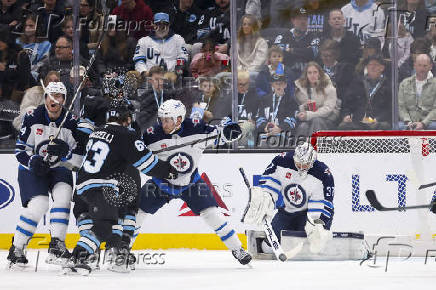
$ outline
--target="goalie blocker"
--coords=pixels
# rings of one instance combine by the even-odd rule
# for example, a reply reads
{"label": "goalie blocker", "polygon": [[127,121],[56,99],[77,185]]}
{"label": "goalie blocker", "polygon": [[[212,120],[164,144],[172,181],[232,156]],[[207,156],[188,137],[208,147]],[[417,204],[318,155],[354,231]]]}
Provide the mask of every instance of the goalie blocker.
{"label": "goalie blocker", "polygon": [[[333,232],[333,239],[327,241],[323,251],[318,253],[313,253],[310,248],[311,244],[308,240],[305,231],[297,231],[283,230],[281,233],[281,245],[285,253],[293,253],[294,256],[289,259],[302,261],[313,260],[321,261],[344,260],[358,260],[367,259],[369,252],[369,250],[364,240],[364,234],[361,232],[357,233],[347,232]],[[254,259],[267,260],[271,260],[275,259],[273,252],[263,252],[261,244],[266,238],[265,232],[261,231],[249,230],[246,232],[247,238],[247,246],[248,252],[252,255]]]}

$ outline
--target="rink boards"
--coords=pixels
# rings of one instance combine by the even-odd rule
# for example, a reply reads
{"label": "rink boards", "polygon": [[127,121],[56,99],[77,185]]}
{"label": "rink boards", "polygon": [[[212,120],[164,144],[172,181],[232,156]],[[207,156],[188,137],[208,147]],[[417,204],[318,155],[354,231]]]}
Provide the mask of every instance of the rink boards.
{"label": "rink boards", "polygon": [[[378,237],[383,236],[402,236],[414,240],[434,242],[436,230],[436,216],[426,210],[411,210],[399,212],[377,212],[369,205],[364,194],[367,189],[375,190],[382,204],[388,207],[421,204],[427,204],[436,193],[436,186],[423,190],[417,190],[419,185],[436,181],[435,169],[436,165],[435,154],[413,159],[407,154],[319,154],[319,160],[327,163],[335,179],[336,190],[334,199],[335,213],[332,227],[333,231],[350,232],[363,231],[366,236]],[[245,226],[239,222],[248,200],[247,190],[238,171],[238,167],[243,167],[250,178],[256,174],[261,174],[276,154],[267,153],[235,154],[220,153],[216,154],[211,153],[203,155],[200,165],[200,172],[206,172],[219,194],[217,201],[222,211],[234,225],[241,239],[245,242]],[[152,217],[144,222],[141,233],[135,245],[136,249],[147,248],[151,249],[184,248],[207,249],[225,249],[221,242],[203,222],[200,218],[194,215],[181,200],[174,200],[161,209]],[[13,154],[2,154],[0,158],[0,248],[8,248],[20,213],[21,205],[17,178],[18,164]],[[45,246],[43,241],[48,231],[46,218],[40,222],[37,232],[42,234],[29,246],[36,247]],[[68,232],[67,244],[72,245],[78,237],[74,217],[71,216]]]}

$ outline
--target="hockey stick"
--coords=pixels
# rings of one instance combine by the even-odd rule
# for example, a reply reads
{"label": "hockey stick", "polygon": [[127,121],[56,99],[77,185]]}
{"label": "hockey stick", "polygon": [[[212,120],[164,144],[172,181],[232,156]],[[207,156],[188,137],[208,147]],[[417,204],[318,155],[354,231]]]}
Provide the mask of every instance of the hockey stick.
{"label": "hockey stick", "polygon": [[210,140],[219,138],[219,135],[212,135],[214,136],[209,136],[201,139],[188,142],[181,144],[176,145],[164,148],[154,151],[153,150],[153,154],[157,154],[162,152],[174,150],[180,148],[191,145],[193,145]]}
{"label": "hockey stick", "polygon": [[[97,46],[85,70],[80,83],[65,114],[59,126],[56,134],[50,139],[50,144],[54,144],[53,140],[58,138],[60,134],[61,130],[64,125],[66,121],[68,116],[68,112],[72,112],[71,111],[74,105],[74,103],[83,87],[88,76],[89,71],[92,66],[95,62],[96,56],[102,44],[104,37],[106,34],[106,25],[109,14],[109,10],[106,5],[106,1],[102,1],[102,4],[104,12],[103,27],[103,31],[99,37]],[[43,160],[46,161],[51,157],[47,153]]]}
{"label": "hockey stick", "polygon": [[431,202],[430,204],[424,205],[419,205],[400,207],[385,207],[379,202],[377,198],[374,190],[367,190],[366,192],[366,196],[368,200],[372,207],[379,211],[394,211],[398,210],[399,211],[404,211],[407,209],[416,209],[425,208],[430,209],[436,202],[436,201]]}
{"label": "hockey stick", "polygon": [[[287,260],[288,259],[282,248],[274,231],[272,228],[271,224],[265,216],[262,221],[263,225],[264,231],[269,242],[277,259],[283,262]],[[249,200],[248,204],[250,204],[251,198],[251,187],[249,182],[242,167],[240,167],[239,170],[244,180],[244,182],[248,189],[249,193]],[[244,219],[249,207],[248,205],[244,212],[241,222],[244,222]]]}
{"label": "hockey stick", "polygon": [[425,184],[421,185],[418,189],[419,190],[434,186],[436,186],[436,182],[431,182],[433,183]]}

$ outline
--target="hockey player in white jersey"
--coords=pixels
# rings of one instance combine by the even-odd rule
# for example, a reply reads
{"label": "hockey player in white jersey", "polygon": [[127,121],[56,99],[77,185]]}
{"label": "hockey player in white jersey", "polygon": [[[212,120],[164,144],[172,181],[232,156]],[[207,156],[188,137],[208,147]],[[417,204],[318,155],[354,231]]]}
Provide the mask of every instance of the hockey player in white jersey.
{"label": "hockey player in white jersey", "polygon": [[[7,258],[12,266],[16,265],[22,266],[28,263],[24,253],[24,249],[36,230],[39,222],[49,207],[49,191],[53,202],[50,211],[50,229],[51,241],[49,245],[49,256],[45,262],[55,264],[62,264],[71,256],[64,244],[69,219],[73,181],[72,172],[63,166],[65,161],[69,162],[75,166],[80,166],[82,160],[83,148],[77,141],[77,120],[61,106],[65,103],[67,92],[63,82],[51,82],[45,89],[45,104],[38,107],[34,110],[29,111],[24,118],[16,145],[15,154],[19,164],[18,173],[21,201],[23,208],[18,221],[12,244]],[[56,135],[63,118],[66,118],[58,137],[50,142],[50,138]],[[45,160],[46,154],[50,155]]]}
{"label": "hockey player in white jersey", "polygon": [[[321,252],[326,242],[332,237],[330,230],[334,212],[333,200],[334,194],[334,179],[327,165],[316,159],[316,152],[309,143],[304,143],[297,146],[295,150],[275,157],[260,178],[258,186],[254,186],[251,190],[251,199],[248,210],[244,219],[245,224],[261,225],[263,217],[272,218],[271,225],[280,241],[282,230],[305,231],[310,244],[310,248],[313,253]],[[269,246],[264,239],[262,246],[263,252],[270,252]],[[277,207],[277,213],[274,212]]]}
{"label": "hockey player in white jersey", "polygon": [[[360,40],[363,46],[365,39],[372,37],[383,37],[385,33],[385,16],[382,5],[378,4],[373,0],[352,0],[341,9],[346,19],[346,29],[354,33]],[[381,38],[382,46],[383,42]]]}
{"label": "hockey player in white jersey", "polygon": [[[145,145],[157,154],[159,160],[168,161],[178,172],[178,178],[171,180],[161,179],[154,177],[142,186],[141,193],[140,209],[137,218],[137,225],[141,225],[145,218],[154,214],[163,206],[171,200],[178,198],[184,200],[194,213],[198,214],[232,252],[235,258],[242,264],[248,264],[251,260],[251,256],[243,249],[234,229],[217,207],[217,203],[206,183],[202,180],[198,172],[198,165],[203,151],[210,146],[238,140],[242,132],[238,124],[229,122],[225,125],[219,127],[211,126],[198,119],[185,118],[186,110],[184,105],[178,100],[171,99],[164,102],[159,108],[158,113],[160,123],[146,130],[143,137]],[[177,148],[171,149],[171,146],[182,145]],[[163,152],[161,148],[169,149]]]}
{"label": "hockey player in white jersey", "polygon": [[154,66],[163,66],[168,71],[174,71],[184,65],[188,59],[188,52],[186,48],[186,44],[184,38],[178,34],[174,34],[170,29],[170,22],[169,15],[165,13],[156,13],[154,16],[154,20],[155,30],[152,35],[140,39],[136,47],[133,59],[135,66],[135,70],[139,72],[143,75],[147,72]]}

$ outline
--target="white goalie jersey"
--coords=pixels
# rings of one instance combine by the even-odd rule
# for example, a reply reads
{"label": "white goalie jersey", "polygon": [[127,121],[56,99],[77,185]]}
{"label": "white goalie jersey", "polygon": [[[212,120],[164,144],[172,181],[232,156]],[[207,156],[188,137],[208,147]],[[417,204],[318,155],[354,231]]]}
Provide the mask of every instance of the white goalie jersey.
{"label": "white goalie jersey", "polygon": [[325,222],[326,228],[330,228],[334,212],[333,200],[334,194],[334,179],[329,169],[323,162],[315,161],[312,168],[308,172],[307,177],[302,177],[295,166],[293,158],[294,151],[275,157],[263,174],[259,179],[259,187],[268,192],[277,200],[276,205],[277,208],[282,208],[289,213],[293,213],[307,210],[309,215],[314,219],[320,219]]}
{"label": "white goalie jersey", "polygon": [[177,64],[177,59],[182,59],[186,62],[188,59],[188,52],[186,48],[186,44],[184,38],[178,34],[170,33],[167,37],[160,39],[153,36],[142,37],[138,42],[133,59],[135,66],[135,70],[141,73],[145,71],[149,71],[153,66],[163,66],[169,71],[174,71]]}

